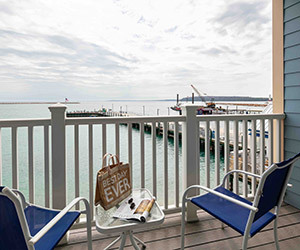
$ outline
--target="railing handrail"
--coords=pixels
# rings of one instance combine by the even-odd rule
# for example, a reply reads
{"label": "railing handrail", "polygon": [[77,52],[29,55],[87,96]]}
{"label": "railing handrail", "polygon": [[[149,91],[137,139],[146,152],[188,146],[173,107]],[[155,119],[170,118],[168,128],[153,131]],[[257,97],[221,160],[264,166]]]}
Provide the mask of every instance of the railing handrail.
{"label": "railing handrail", "polygon": [[90,117],[84,118],[86,117],[74,118],[66,118],[66,125],[74,125],[95,124],[106,124],[125,123],[139,123],[143,122],[145,123],[150,122],[148,123],[155,122],[183,122],[187,119],[186,118],[185,116],[133,116],[129,117]]}
{"label": "railing handrail", "polygon": [[49,118],[38,118],[40,119],[32,118],[28,118],[24,119],[1,119],[0,122],[0,128],[7,127],[20,127],[37,126],[44,126],[51,125],[51,119]]}
{"label": "railing handrail", "polygon": [[247,119],[251,120],[268,119],[283,119],[285,118],[285,114],[284,113],[280,114],[281,113],[277,113],[275,114],[245,114],[221,115],[198,115],[196,116],[199,121],[226,121],[243,120]]}
{"label": "railing handrail", "polygon": [[[70,118],[66,118],[66,125],[73,125],[96,124],[108,124],[121,123],[160,122],[171,122],[184,122],[187,118],[184,116],[133,116],[129,117],[90,117]],[[243,120],[247,119],[251,120],[266,119],[284,119],[286,114],[275,113],[277,114],[252,114],[230,115],[210,115],[206,116],[202,115],[198,115],[196,116],[199,121],[222,121]],[[17,127],[38,126],[42,126],[51,125],[51,118],[27,118],[25,119],[0,119],[0,127]]]}

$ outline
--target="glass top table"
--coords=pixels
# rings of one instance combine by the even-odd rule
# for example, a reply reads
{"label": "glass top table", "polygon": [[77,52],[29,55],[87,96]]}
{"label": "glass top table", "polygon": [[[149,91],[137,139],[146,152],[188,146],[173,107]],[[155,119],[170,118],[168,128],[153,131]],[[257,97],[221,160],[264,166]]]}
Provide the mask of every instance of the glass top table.
{"label": "glass top table", "polygon": [[144,188],[137,189],[133,189],[131,194],[117,205],[111,209],[105,210],[102,206],[98,205],[96,208],[95,218],[96,226],[97,231],[104,234],[117,233],[117,232],[122,233],[119,238],[114,241],[108,246],[104,249],[109,249],[112,245],[116,244],[121,239],[121,243],[120,250],[124,247],[127,235],[129,235],[132,244],[135,249],[140,249],[136,244],[135,240],[139,242],[144,247],[146,247],[144,243],[132,234],[132,231],[135,231],[137,229],[153,227],[163,223],[165,217],[163,212],[157,203],[157,202],[154,203],[149,215],[144,223],[132,220],[126,220],[115,218],[113,218],[113,214],[124,200],[128,200],[132,197],[137,198],[147,198],[151,199],[153,197],[149,190]]}

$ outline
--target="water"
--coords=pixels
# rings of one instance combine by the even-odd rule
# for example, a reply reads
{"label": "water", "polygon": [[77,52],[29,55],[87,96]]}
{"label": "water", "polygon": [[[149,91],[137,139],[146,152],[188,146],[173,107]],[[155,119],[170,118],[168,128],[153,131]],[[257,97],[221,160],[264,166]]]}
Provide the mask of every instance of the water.
{"label": "water", "polygon": [[[98,110],[104,107],[116,111],[126,111],[133,114],[160,115],[177,115],[179,113],[167,108],[175,104],[172,102],[145,101],[147,102],[89,102],[77,104],[67,104],[67,111],[87,110],[89,111]],[[35,179],[35,204],[44,205],[44,160],[43,137],[43,127],[34,127],[34,157]],[[4,104],[0,106],[0,119],[35,118],[50,118],[49,104]],[[18,152],[19,182],[20,188],[24,193],[27,199],[29,191],[28,186],[29,182],[28,177],[28,139],[27,128],[18,128]],[[88,126],[80,126],[79,142],[80,196],[88,197]],[[74,130],[73,126],[68,126],[66,130],[67,192],[67,198],[70,202],[75,196],[74,167]],[[12,186],[11,134],[11,129],[7,128],[2,128],[2,159],[3,177],[2,181],[3,185]],[[140,187],[140,132],[134,128],[132,132],[133,150],[133,187]],[[163,205],[163,184],[164,178],[163,174],[164,170],[163,161],[163,140],[158,135],[156,144],[157,148],[157,188],[158,192],[157,197],[159,203]],[[102,153],[102,130],[101,125],[93,125],[93,155],[94,177],[96,173],[101,167]],[[173,139],[168,139],[168,172],[169,204],[174,204],[174,192],[175,188],[174,183],[175,178],[174,173],[175,166],[174,161],[174,144]],[[152,147],[151,134],[145,132],[145,179],[146,188],[152,191]],[[127,127],[121,124],[120,129],[120,159],[124,162],[128,162],[127,133]],[[115,132],[114,125],[107,125],[107,152],[115,153]],[[204,184],[204,151],[199,154],[200,160],[200,168],[201,184]],[[211,158],[211,186],[214,186],[214,156],[212,153]],[[182,151],[180,145],[179,152],[179,176],[182,176],[182,162],[181,164]],[[223,159],[221,159],[220,173],[223,177]],[[179,178],[181,194],[182,178]],[[50,191],[51,189],[51,178],[50,180]],[[51,177],[51,168],[50,170],[50,179]]]}

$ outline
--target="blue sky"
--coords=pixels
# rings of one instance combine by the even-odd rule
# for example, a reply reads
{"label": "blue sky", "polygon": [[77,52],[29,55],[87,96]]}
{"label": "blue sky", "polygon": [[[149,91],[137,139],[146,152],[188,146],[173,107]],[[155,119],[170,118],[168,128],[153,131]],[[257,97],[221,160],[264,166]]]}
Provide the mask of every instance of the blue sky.
{"label": "blue sky", "polygon": [[268,96],[271,92],[271,83],[272,57],[271,1],[267,0],[242,1],[220,0],[181,1],[177,0],[114,0],[67,0],[28,0],[24,1],[12,0],[0,0],[0,101],[23,101],[30,100],[61,101],[66,97],[72,101],[120,99],[163,99],[176,98],[177,93],[184,97],[192,93],[191,83],[200,90],[210,95]]}

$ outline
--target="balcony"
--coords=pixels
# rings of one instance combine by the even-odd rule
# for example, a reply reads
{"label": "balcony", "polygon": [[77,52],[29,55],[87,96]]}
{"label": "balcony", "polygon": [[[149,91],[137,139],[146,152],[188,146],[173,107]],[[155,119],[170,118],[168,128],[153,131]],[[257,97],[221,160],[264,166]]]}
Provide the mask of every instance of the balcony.
{"label": "balcony", "polygon": [[[132,165],[133,187],[148,187],[167,215],[166,222],[159,228],[139,233],[141,239],[145,240],[150,249],[167,248],[179,248],[180,219],[179,215],[182,189],[194,184],[200,184],[212,187],[220,183],[221,178],[230,168],[247,170],[260,175],[270,164],[281,160],[281,121],[285,118],[284,114],[226,115],[216,115],[200,116],[196,115],[197,106],[192,105],[184,107],[183,115],[179,116],[66,118],[66,107],[62,105],[54,105],[50,107],[51,119],[0,120],[1,132],[8,134],[6,138],[11,145],[10,157],[11,170],[0,164],[0,184],[11,183],[11,187],[19,189],[26,184],[24,192],[31,203],[40,203],[46,207],[63,208],[70,199],[79,196],[86,196],[92,205],[94,199],[95,175],[100,166],[101,156],[108,151],[120,155],[122,161],[127,161]],[[187,219],[191,221],[198,216],[201,221],[187,225],[187,245],[197,248],[203,247],[218,248],[225,245],[234,249],[240,247],[242,239],[233,231],[227,228],[223,229],[213,218],[201,211],[197,211],[192,207],[187,207]],[[296,233],[299,226],[299,211],[291,206],[285,205],[282,209],[279,221],[279,239],[289,247],[298,242]],[[250,199],[255,192],[256,180],[247,176],[234,175],[231,183],[227,183],[236,192]],[[69,245],[62,248],[82,249],[81,243],[86,239],[80,228],[84,222],[79,221],[72,230]],[[254,247],[267,247],[273,244],[272,232],[268,226],[250,245]],[[94,246],[100,249],[110,241],[112,236],[103,236],[94,231]],[[26,148],[28,164],[22,162],[29,176],[24,182],[24,167],[21,170],[19,160],[21,143]],[[38,165],[34,159],[38,153],[43,161]],[[173,139],[168,140],[168,132],[172,128]],[[37,138],[42,141],[38,150],[35,145]],[[162,132],[157,135],[158,126],[162,128]],[[43,172],[37,176],[37,167]],[[145,133],[145,126],[152,129]],[[3,140],[2,145],[9,143]],[[82,175],[87,175],[84,181]],[[86,159],[86,166],[82,166]],[[3,154],[2,158],[9,156]]]}
{"label": "balcony", "polygon": [[[220,222],[214,218],[201,210],[198,213],[199,221],[194,223],[187,223],[185,240],[187,249],[240,249],[242,242],[242,237],[232,229],[227,226],[222,230]],[[180,249],[180,220],[181,218],[179,213],[175,213],[166,216],[165,222],[161,227],[134,234],[147,244],[147,249]],[[300,241],[299,228],[300,230],[300,210],[286,204],[283,204],[280,212],[278,228],[279,242],[281,249],[298,249]],[[249,241],[248,249],[276,249],[274,242],[272,223],[250,240]],[[80,250],[86,248],[86,233],[83,228],[71,231],[69,244],[58,247],[55,249],[67,250],[65,249]],[[92,230],[93,240],[93,249],[103,249],[117,237],[112,235],[108,236],[99,234],[96,230]],[[132,249],[130,242],[126,242],[125,249]],[[111,249],[118,249],[117,247]]]}

